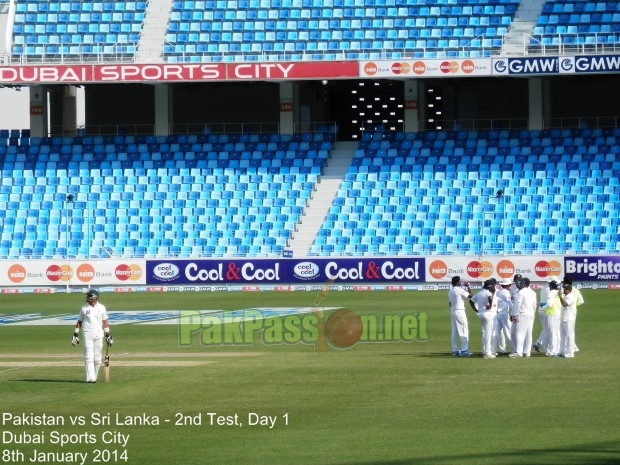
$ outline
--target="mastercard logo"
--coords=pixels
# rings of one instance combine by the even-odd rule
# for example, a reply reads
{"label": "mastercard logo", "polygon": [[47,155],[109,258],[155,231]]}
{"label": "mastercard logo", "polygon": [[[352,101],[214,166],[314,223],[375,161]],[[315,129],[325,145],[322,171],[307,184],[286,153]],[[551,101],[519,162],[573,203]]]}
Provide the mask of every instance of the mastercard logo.
{"label": "mastercard logo", "polygon": [[473,61],[469,60],[464,60],[461,64],[461,69],[464,73],[469,74],[470,74],[475,70],[475,66]]}
{"label": "mastercard logo", "polygon": [[408,63],[396,63],[392,64],[391,69],[392,73],[398,75],[403,74],[407,74],[409,73],[411,68],[410,67]]}
{"label": "mastercard logo", "polygon": [[557,276],[561,275],[562,271],[562,266],[558,261],[552,260],[551,261],[541,260],[536,263],[534,269],[535,274],[539,277],[544,278],[551,276]]}
{"label": "mastercard logo", "polygon": [[19,264],[15,264],[8,268],[8,273],[7,273],[9,281],[15,283],[19,283],[25,280],[26,276],[26,268]]}
{"label": "mastercard logo", "polygon": [[445,74],[452,73],[457,73],[459,70],[459,64],[455,61],[445,61],[440,64],[439,68],[441,72]]}
{"label": "mastercard logo", "polygon": [[73,275],[73,269],[68,265],[50,265],[46,270],[45,274],[48,280],[54,282],[65,282],[70,281]]}
{"label": "mastercard logo", "polygon": [[429,266],[429,273],[432,277],[436,279],[440,279],[444,278],[447,274],[448,270],[446,263],[441,260],[434,260]]}
{"label": "mastercard logo", "polygon": [[509,260],[500,260],[497,265],[497,272],[500,278],[511,278],[516,273],[516,269],[513,263]]}
{"label": "mastercard logo", "polygon": [[115,270],[115,274],[116,278],[120,281],[137,281],[142,277],[143,273],[141,267],[135,264],[128,265],[124,264],[118,265]]}
{"label": "mastercard logo", "polygon": [[421,75],[425,73],[427,69],[426,65],[422,62],[420,61],[416,61],[413,65],[413,72],[418,75]]}
{"label": "mastercard logo", "polygon": [[364,71],[367,75],[371,76],[375,75],[378,71],[378,68],[376,64],[372,62],[371,62],[364,64]]}
{"label": "mastercard logo", "polygon": [[95,276],[95,271],[93,266],[89,264],[82,264],[77,267],[76,272],[76,276],[79,281],[85,282],[89,282],[93,280]]}
{"label": "mastercard logo", "polygon": [[488,278],[492,276],[494,269],[493,265],[487,261],[478,262],[480,261],[471,261],[467,266],[466,271],[469,277],[474,278]]}

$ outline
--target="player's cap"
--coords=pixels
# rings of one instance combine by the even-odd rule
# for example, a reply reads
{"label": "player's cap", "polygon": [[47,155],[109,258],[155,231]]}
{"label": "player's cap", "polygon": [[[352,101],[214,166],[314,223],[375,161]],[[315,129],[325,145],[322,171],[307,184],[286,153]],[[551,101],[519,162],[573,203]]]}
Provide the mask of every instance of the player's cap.
{"label": "player's cap", "polygon": [[484,289],[492,289],[495,285],[495,284],[492,279],[487,279],[489,280],[484,281],[483,286]]}
{"label": "player's cap", "polygon": [[527,278],[523,278],[523,282],[525,286],[529,286],[530,284],[530,279],[526,277]]}
{"label": "player's cap", "polygon": [[520,280],[523,279],[522,275],[520,274],[515,274],[514,277],[514,281]]}
{"label": "player's cap", "polygon": [[513,284],[513,281],[512,281],[508,279],[505,279],[499,283],[499,285],[504,286],[509,286]]}

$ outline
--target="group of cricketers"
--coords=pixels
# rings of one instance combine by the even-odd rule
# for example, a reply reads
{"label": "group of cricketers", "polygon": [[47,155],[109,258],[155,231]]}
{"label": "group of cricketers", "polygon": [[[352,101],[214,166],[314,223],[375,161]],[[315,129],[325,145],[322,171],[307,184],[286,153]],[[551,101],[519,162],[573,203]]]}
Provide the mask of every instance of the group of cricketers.
{"label": "group of cricketers", "polygon": [[[485,359],[492,359],[499,355],[506,355],[512,358],[530,357],[532,349],[549,357],[573,358],[578,349],[575,342],[575,324],[578,306],[584,303],[583,296],[568,276],[562,280],[558,277],[550,277],[538,295],[530,286],[530,280],[517,273],[512,280],[507,279],[499,282],[495,279],[486,280],[479,291],[473,294],[469,283],[463,283],[458,275],[453,277],[448,295],[451,309],[451,334],[452,352],[454,356],[468,357],[472,355],[469,349],[469,332],[466,306],[471,307],[481,322],[482,332],[482,354]],[[542,328],[538,339],[533,339],[534,324],[537,312]]]}

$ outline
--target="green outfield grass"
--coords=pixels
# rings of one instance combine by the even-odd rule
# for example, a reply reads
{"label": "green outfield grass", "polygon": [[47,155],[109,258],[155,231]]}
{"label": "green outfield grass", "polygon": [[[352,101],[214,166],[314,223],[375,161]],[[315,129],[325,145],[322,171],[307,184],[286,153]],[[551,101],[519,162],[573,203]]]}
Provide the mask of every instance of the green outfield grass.
{"label": "green outfield grass", "polygon": [[[65,326],[0,326],[0,390],[4,463],[21,463],[14,451],[20,451],[28,463],[34,451],[88,453],[87,463],[93,463],[95,448],[113,453],[100,462],[138,465],[277,464],[403,465],[408,464],[452,465],[461,464],[613,465],[620,462],[620,398],[618,360],[618,292],[585,290],[577,321],[577,340],[580,350],[575,359],[551,359],[537,354],[530,359],[480,358],[480,323],[473,312],[469,312],[471,360],[451,357],[448,292],[330,292],[323,305],[348,308],[361,315],[427,316],[427,341],[360,343],[347,350],[316,351],[313,344],[262,345],[259,334],[253,344],[242,346],[202,346],[196,333],[189,347],[179,347],[179,326],[128,324],[113,326],[111,383],[83,384],[82,349],[70,347],[73,320]],[[111,313],[122,310],[234,310],[258,307],[290,307],[311,306],[316,293],[206,293],[102,293],[101,300]],[[82,303],[81,295],[4,295],[0,296],[0,315],[44,312],[49,315],[77,313]],[[6,420],[5,414],[62,415],[65,426],[17,426]],[[95,444],[52,444],[56,434],[74,435],[74,440],[87,432]],[[116,414],[120,420],[158,416],[160,425],[116,425]],[[44,444],[15,444],[14,436],[22,433],[46,435]],[[248,424],[250,413],[277,418],[273,427]],[[118,434],[129,437],[126,446],[102,443],[103,438],[123,440]],[[210,412],[222,417],[222,422],[242,425],[210,425]],[[71,426],[70,416],[84,416],[85,425]],[[92,424],[110,414],[111,425]]]}

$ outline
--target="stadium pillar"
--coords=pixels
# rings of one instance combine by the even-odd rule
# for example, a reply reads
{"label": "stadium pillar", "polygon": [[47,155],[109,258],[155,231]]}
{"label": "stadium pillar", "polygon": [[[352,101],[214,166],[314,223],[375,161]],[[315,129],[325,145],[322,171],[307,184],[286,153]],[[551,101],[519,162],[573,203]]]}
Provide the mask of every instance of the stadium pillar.
{"label": "stadium pillar", "polygon": [[76,86],[66,85],[60,86],[52,86],[48,88],[49,98],[50,131],[52,134],[71,135],[75,134],[77,127],[77,91]]}
{"label": "stadium pillar", "polygon": [[43,86],[29,86],[30,98],[30,128],[32,137],[44,137],[48,135],[48,108],[47,89]]}
{"label": "stadium pillar", "polygon": [[419,131],[419,112],[422,107],[420,106],[419,91],[419,80],[415,79],[406,81],[404,87],[404,132],[415,132]]}
{"label": "stadium pillar", "polygon": [[171,96],[170,86],[167,84],[156,84],[154,87],[155,109],[155,126],[154,131],[156,136],[165,136],[169,135],[169,130],[171,123],[171,110],[170,112],[171,105],[170,101],[172,97]]}
{"label": "stadium pillar", "polygon": [[294,125],[295,127],[294,114],[295,116],[294,94],[295,88],[293,82],[283,82],[279,84],[280,122],[280,134],[292,134],[295,132]]}
{"label": "stadium pillar", "polygon": [[528,82],[529,92],[529,130],[542,130],[544,127],[545,108],[548,108],[548,101],[546,100],[549,92],[545,92],[545,81],[540,78],[530,78]]}

